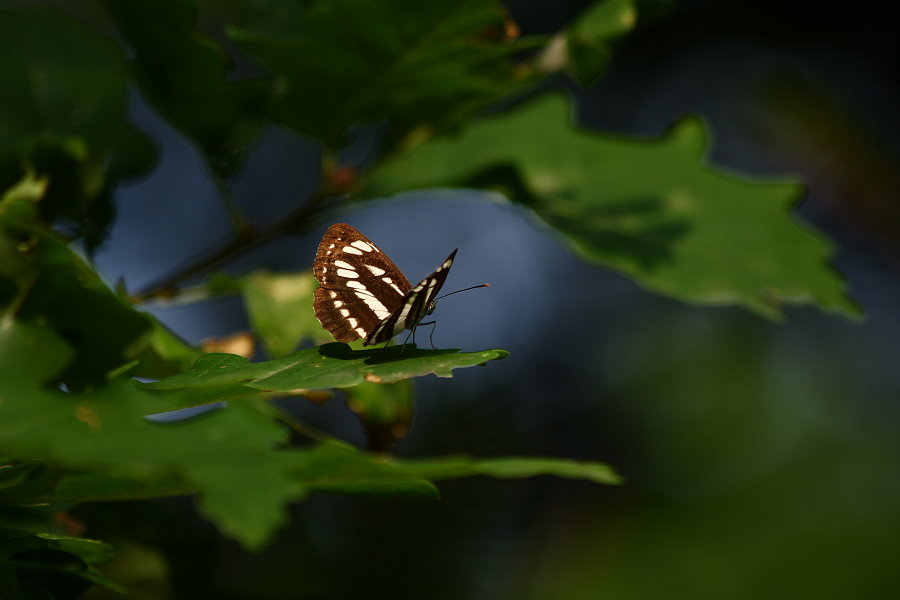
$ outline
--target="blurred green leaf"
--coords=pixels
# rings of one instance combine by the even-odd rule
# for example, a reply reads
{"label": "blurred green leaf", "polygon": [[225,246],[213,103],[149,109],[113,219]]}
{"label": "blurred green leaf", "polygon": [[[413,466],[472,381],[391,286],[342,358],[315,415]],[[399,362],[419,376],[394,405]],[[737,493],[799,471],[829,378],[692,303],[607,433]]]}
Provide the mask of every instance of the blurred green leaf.
{"label": "blurred green leaf", "polygon": [[[0,254],[8,263],[0,269],[0,307],[5,306],[20,320],[50,325],[68,341],[74,351],[73,359],[60,380],[76,388],[103,381],[110,372],[135,358],[146,345],[150,327],[149,321],[119,298],[104,284],[97,274],[60,239],[58,234],[42,225],[37,215],[43,187],[30,177],[26,177],[0,199]],[[21,357],[17,362],[24,368],[34,368]],[[0,350],[14,354],[15,348]]]}
{"label": "blurred green leaf", "polygon": [[200,349],[193,347],[188,344],[152,315],[148,313],[141,313],[151,322],[152,330],[147,348],[138,358],[139,363],[132,375],[136,377],[153,378],[161,378],[181,372],[188,368],[202,353]]}
{"label": "blurred green leaf", "polygon": [[271,358],[278,358],[291,354],[302,340],[310,339],[317,343],[323,343],[333,339],[331,335],[322,328],[313,311],[313,294],[316,284],[311,272],[307,271],[295,273],[275,273],[260,271],[249,275],[240,282],[246,308],[253,331],[261,338]]}
{"label": "blurred green leaf", "polygon": [[89,249],[99,244],[114,214],[111,191],[122,179],[133,177],[149,168],[154,158],[154,150],[147,138],[132,126],[127,115],[129,81],[122,55],[111,40],[90,33],[70,17],[35,5],[5,3],[0,8],[0,78],[4,83],[4,93],[0,95],[0,189],[6,189],[23,176],[25,165],[48,177],[49,185],[40,208],[42,218],[49,223],[63,217],[75,226],[74,234],[84,236]]}
{"label": "blurred green leaf", "polygon": [[133,0],[126,2],[104,0],[103,4],[109,12],[133,55],[134,74],[143,94],[166,119],[201,147],[215,173],[221,176],[231,174],[239,164],[247,145],[259,132],[261,125],[260,108],[269,94],[267,84],[257,79],[231,80],[229,76],[233,68],[232,60],[219,43],[201,33],[197,28],[198,8],[195,0]]}
{"label": "blurred green leaf", "polygon": [[138,477],[72,468],[62,468],[58,465],[41,459],[23,463],[32,467],[24,478],[15,485],[0,488],[0,503],[7,505],[31,505],[41,503],[76,503],[96,501],[121,501],[181,495],[196,492],[196,488],[172,471],[145,475]]}
{"label": "blurred green leaf", "polygon": [[231,29],[229,33],[236,42],[273,72],[276,97],[268,115],[279,123],[332,145],[341,143],[348,127],[361,123],[374,123],[388,118],[394,136],[401,137],[418,127],[443,128],[455,126],[463,119],[520,86],[519,77],[506,59],[516,46],[486,34],[493,29],[502,29],[504,16],[500,4],[493,0],[442,0],[419,2],[412,0],[322,0],[305,3],[302,11],[285,9],[282,2],[257,2],[253,5],[268,18],[252,20],[249,27]]}
{"label": "blurred green leaf", "polygon": [[847,295],[841,278],[827,262],[833,251],[830,244],[789,212],[802,188],[793,183],[757,183],[715,172],[702,164],[707,143],[703,126],[694,119],[683,120],[664,138],[654,141],[626,141],[572,128],[567,102],[559,95],[548,95],[476,123],[455,138],[433,141],[373,172],[363,193],[371,197],[419,188],[473,185],[494,187],[528,207],[560,233],[564,241],[586,261],[620,270],[651,290],[686,301],[704,304],[737,304],[771,319],[781,318],[783,304],[817,304],[821,309],[856,316],[861,312]]}
{"label": "blurred green leaf", "polygon": [[[55,371],[64,367],[63,343],[47,329],[5,320],[0,327],[0,348],[18,348],[17,354],[0,353],[0,398],[0,452],[22,459],[44,458],[63,466],[96,468],[106,475],[142,481],[171,477],[179,478],[185,490],[198,490],[201,510],[211,517],[220,528],[251,548],[259,547],[285,519],[282,506],[287,500],[301,496],[302,488],[285,473],[285,465],[277,459],[276,447],[286,442],[286,432],[272,421],[266,407],[249,402],[236,403],[188,422],[162,423],[147,420],[143,416],[157,411],[155,397],[127,383],[115,381],[82,394],[67,394],[43,388],[42,382],[53,378]],[[21,371],[19,364],[32,366],[32,371]]]}
{"label": "blurred green leaf", "polygon": [[[68,536],[27,531],[0,527],[0,598],[42,598],[49,597],[72,598],[78,597],[93,583],[122,593],[120,587],[103,576],[93,566],[110,560],[113,554],[113,546],[99,541]],[[53,596],[45,596],[47,590],[52,590]]]}
{"label": "blurred green leaf", "polygon": [[585,86],[594,83],[604,71],[611,58],[612,53],[611,42],[629,32],[636,25],[638,13],[637,5],[639,0],[603,0],[593,4],[581,14],[566,32],[566,48],[567,68],[580,83]]}
{"label": "blurred green leaf", "polygon": [[366,382],[346,390],[346,404],[359,418],[366,433],[370,450],[381,452],[389,450],[393,443],[406,436],[412,423],[414,403],[412,381],[402,380],[394,383],[372,383]]}
{"label": "blurred green leaf", "polygon": [[504,478],[519,478],[545,474],[588,480],[605,484],[619,484],[622,480],[610,467],[601,463],[542,458],[519,457],[494,459],[480,459],[464,456],[455,456],[430,459],[400,459],[362,453],[346,445],[337,443],[324,443],[314,450],[297,457],[295,468],[307,478],[306,484],[321,491],[332,491],[337,484],[353,483],[357,492],[364,490],[366,481],[382,484],[391,481],[444,480],[477,475]]}

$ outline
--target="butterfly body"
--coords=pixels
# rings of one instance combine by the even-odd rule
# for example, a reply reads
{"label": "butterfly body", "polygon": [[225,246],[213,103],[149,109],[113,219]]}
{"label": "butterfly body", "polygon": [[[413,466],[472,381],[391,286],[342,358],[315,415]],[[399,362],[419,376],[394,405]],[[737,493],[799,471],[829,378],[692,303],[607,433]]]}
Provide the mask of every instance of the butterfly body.
{"label": "butterfly body", "polygon": [[445,280],[457,251],[453,251],[432,274],[413,286],[389,257],[360,232],[348,224],[337,223],[327,229],[319,246],[314,264],[314,274],[319,284],[314,297],[314,308],[318,321],[339,341],[348,342],[363,338],[366,346],[386,342],[405,329],[414,330],[424,316],[432,313],[436,306],[436,297]]}

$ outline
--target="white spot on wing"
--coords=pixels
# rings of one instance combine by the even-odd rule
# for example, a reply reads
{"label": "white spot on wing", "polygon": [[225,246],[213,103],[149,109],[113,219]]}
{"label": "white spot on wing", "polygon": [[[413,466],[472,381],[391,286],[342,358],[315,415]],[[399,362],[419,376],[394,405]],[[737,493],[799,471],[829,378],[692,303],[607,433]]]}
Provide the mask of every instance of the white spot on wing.
{"label": "white spot on wing", "polygon": [[367,288],[362,283],[355,281],[348,281],[346,284],[348,287],[356,289],[367,292]]}
{"label": "white spot on wing", "polygon": [[348,309],[340,309],[340,314],[344,317],[348,317],[350,313]]}
{"label": "white spot on wing", "polygon": [[383,277],[382,280],[383,281],[388,284],[400,295],[404,295],[404,292],[394,283],[390,277]]}
{"label": "white spot on wing", "polygon": [[376,315],[378,319],[385,319],[391,314],[384,305],[376,298],[370,294],[362,292],[354,292]]}
{"label": "white spot on wing", "polygon": [[338,260],[336,260],[335,262],[334,260],[334,265],[340,268],[352,270],[356,269],[350,264],[346,262]]}
{"label": "white spot on wing", "polygon": [[343,306],[343,302],[339,300],[335,300],[337,301],[334,301],[334,307],[336,308],[340,308]]}
{"label": "white spot on wing", "polygon": [[349,324],[352,329],[356,329],[358,324],[358,323],[357,319],[351,317],[347,319]]}
{"label": "white spot on wing", "polygon": [[394,326],[394,330],[392,335],[396,335],[403,331],[406,327],[406,320],[412,307],[415,297],[411,297],[406,303],[403,308]]}
{"label": "white spot on wing", "polygon": [[335,298],[338,296],[337,292],[333,291],[329,291],[330,295],[331,298]]}
{"label": "white spot on wing", "polygon": [[341,277],[352,279],[358,278],[359,276],[357,272],[352,270],[342,269],[337,269],[337,275]]}
{"label": "white spot on wing", "polygon": [[371,245],[361,240],[357,240],[353,242],[350,245],[356,248],[365,252],[371,252],[375,249]]}
{"label": "white spot on wing", "polygon": [[349,246],[344,246],[342,249],[343,252],[356,255],[362,255],[362,252],[356,248]]}
{"label": "white spot on wing", "polygon": [[385,270],[375,266],[369,265],[365,265],[368,270],[375,276],[379,276],[383,275],[386,271]]}
{"label": "white spot on wing", "polygon": [[359,327],[354,330],[362,337],[366,337],[367,335],[367,333],[363,328]]}

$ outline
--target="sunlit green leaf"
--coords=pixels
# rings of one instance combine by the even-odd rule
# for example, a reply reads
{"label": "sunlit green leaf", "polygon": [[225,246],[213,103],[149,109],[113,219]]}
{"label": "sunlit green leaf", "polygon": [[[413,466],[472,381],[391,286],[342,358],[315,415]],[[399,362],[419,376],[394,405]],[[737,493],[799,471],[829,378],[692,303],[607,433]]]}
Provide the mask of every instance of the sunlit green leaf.
{"label": "sunlit green leaf", "polygon": [[354,386],[366,382],[389,383],[429,374],[450,378],[453,369],[482,365],[490,361],[504,358],[509,354],[503,350],[486,350],[478,352],[461,352],[457,350],[421,350],[412,345],[357,351],[342,343],[331,343],[319,347],[301,351],[280,359],[253,363],[239,356],[228,354],[209,354],[201,356],[187,372],[145,385],[144,389],[178,394],[185,398],[194,393],[203,393],[204,389],[225,386],[241,386],[269,393],[291,393],[301,390]]}
{"label": "sunlit green leaf", "polygon": [[566,100],[557,95],[540,97],[518,108],[480,121],[455,138],[430,142],[372,175],[365,193],[370,196],[391,194],[417,188],[475,185],[492,186],[527,206],[556,231],[582,259],[624,272],[651,290],[686,301],[704,304],[737,304],[770,318],[780,318],[784,304],[815,304],[826,311],[858,316],[860,310],[846,294],[842,279],[827,262],[833,252],[829,243],[790,213],[803,190],[795,183],[756,182],[719,173],[704,165],[707,142],[704,128],[695,118],[682,121],[664,138],[652,141],[627,141],[573,128]]}

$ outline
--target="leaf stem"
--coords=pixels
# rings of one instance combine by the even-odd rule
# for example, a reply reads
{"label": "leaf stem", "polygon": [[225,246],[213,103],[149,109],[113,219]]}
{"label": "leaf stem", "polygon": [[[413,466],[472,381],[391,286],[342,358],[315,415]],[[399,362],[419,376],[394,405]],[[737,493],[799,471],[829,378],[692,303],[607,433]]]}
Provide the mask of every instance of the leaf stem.
{"label": "leaf stem", "polygon": [[313,427],[298,419],[281,408],[270,402],[266,404],[275,412],[276,417],[296,432],[312,440],[324,443],[334,440],[333,437]]}

